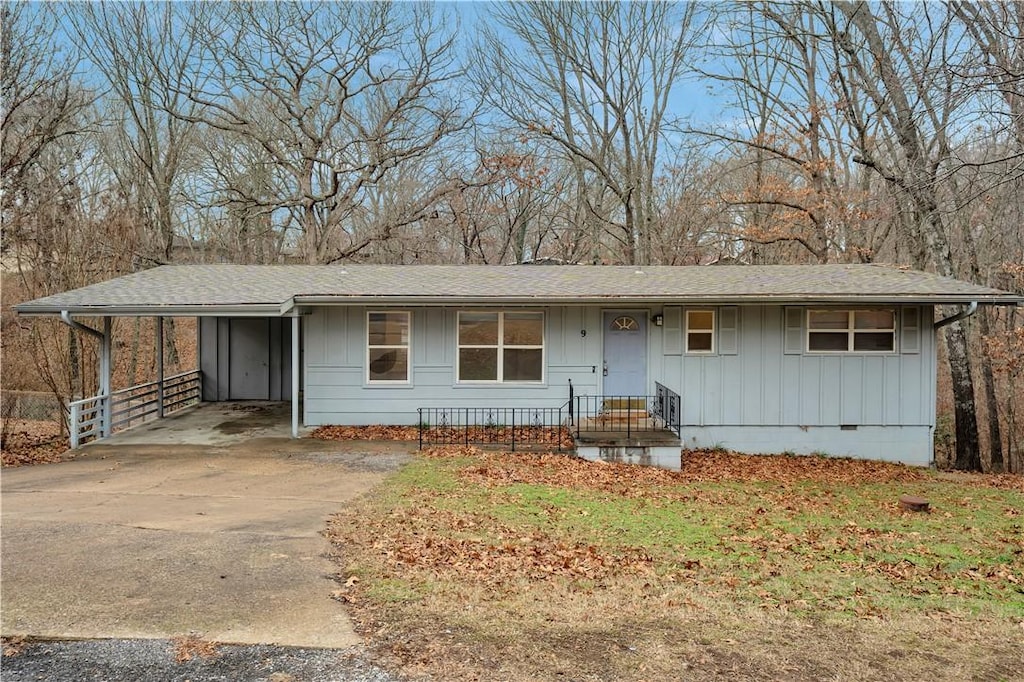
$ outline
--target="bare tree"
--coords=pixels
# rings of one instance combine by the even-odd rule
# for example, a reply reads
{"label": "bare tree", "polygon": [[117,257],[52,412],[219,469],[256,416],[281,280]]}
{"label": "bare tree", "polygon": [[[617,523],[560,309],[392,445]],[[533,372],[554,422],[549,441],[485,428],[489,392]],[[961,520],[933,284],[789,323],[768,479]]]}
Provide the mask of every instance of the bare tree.
{"label": "bare tree", "polygon": [[[491,6],[491,16],[502,27],[483,30],[475,56],[474,80],[487,102],[511,121],[516,133],[548,141],[571,161],[584,218],[593,234],[595,248],[605,235],[613,240],[612,258],[634,263],[649,262],[649,241],[656,219],[654,181],[665,145],[671,94],[686,73],[686,64],[703,9],[695,3],[644,3],[504,3]],[[603,260],[609,255],[595,252],[592,259]]]}
{"label": "bare tree", "polygon": [[32,226],[33,193],[37,187],[45,154],[61,144],[63,139],[83,133],[83,115],[92,97],[73,80],[76,61],[73,55],[63,54],[57,47],[55,17],[44,8],[35,8],[25,3],[4,3],[0,8],[0,194],[2,201],[3,248],[5,252],[32,238],[31,233],[21,233]]}
{"label": "bare tree", "polygon": [[[931,5],[901,5],[894,3],[835,2],[815,5],[835,54],[834,83],[838,88],[841,111],[855,131],[855,161],[875,171],[900,194],[916,267],[929,267],[950,278],[960,274],[950,247],[948,219],[941,202],[941,189],[954,161],[952,151],[958,125],[966,123],[961,117],[970,96],[946,67],[963,48],[959,32],[951,28],[951,15],[947,7]],[[981,469],[972,369],[966,333],[960,323],[944,327],[947,355],[953,380],[957,469]]]}
{"label": "bare tree", "polygon": [[181,92],[195,78],[192,69],[198,47],[193,34],[181,29],[185,18],[180,8],[187,8],[193,21],[203,21],[207,10],[204,4],[189,5],[133,3],[66,4],[65,15],[95,73],[102,74],[109,89],[108,107],[115,144],[110,165],[123,186],[134,189],[140,217],[152,224],[157,246],[151,253],[138,254],[149,263],[170,263],[176,234],[174,201],[183,164],[192,149],[196,126],[175,114],[195,115],[197,109]]}
{"label": "bare tree", "polygon": [[[246,186],[225,187],[233,204],[285,216],[306,262],[327,263],[356,256],[376,240],[387,238],[397,223],[377,224],[373,233],[354,230],[353,220],[369,190],[386,182],[397,168],[429,154],[466,123],[450,86],[456,74],[454,63],[454,31],[446,31],[430,6],[381,3],[236,3],[220,5],[213,20],[189,22],[188,31],[200,36],[205,45],[201,83],[186,92],[202,112],[184,118],[245,139],[260,147],[272,166],[277,196],[252,195]],[[420,219],[436,197],[436,189],[414,199],[396,221],[407,223]]]}
{"label": "bare tree", "polygon": [[878,248],[877,235],[864,227],[870,222],[868,173],[850,163],[846,140],[850,138],[849,124],[837,113],[830,81],[830,49],[814,11],[799,3],[753,2],[732,4],[722,11],[729,20],[712,51],[717,55],[703,71],[704,77],[729,87],[740,115],[735,125],[692,128],[687,131],[705,139],[736,160],[727,167],[740,181],[723,183],[721,199],[736,215],[733,233],[746,247],[745,261],[758,262],[768,250],[790,262],[809,259],[821,263],[836,259],[872,260]]}

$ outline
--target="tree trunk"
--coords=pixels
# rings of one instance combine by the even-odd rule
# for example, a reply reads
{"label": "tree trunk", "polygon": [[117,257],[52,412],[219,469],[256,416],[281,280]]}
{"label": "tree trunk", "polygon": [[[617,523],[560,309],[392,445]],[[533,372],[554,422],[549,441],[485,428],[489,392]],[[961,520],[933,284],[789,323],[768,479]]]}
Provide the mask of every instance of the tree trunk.
{"label": "tree trunk", "polygon": [[[966,335],[961,324],[957,322],[946,327],[944,332],[951,375],[954,400],[955,434],[956,438],[954,468],[962,470],[981,471],[981,463],[976,412],[975,407],[973,378],[969,358],[969,350]],[[955,309],[944,309],[944,315],[955,314]]]}
{"label": "tree trunk", "polygon": [[174,317],[166,317],[164,330],[165,334],[164,343],[165,356],[167,365],[172,371],[176,373],[180,371],[179,365],[180,361],[179,355],[177,350],[176,341]]}
{"label": "tree trunk", "polygon": [[999,418],[999,406],[995,386],[995,381],[990,352],[986,340],[991,334],[987,311],[981,310],[977,316],[981,341],[981,366],[984,396],[988,419],[989,445],[989,459],[990,471],[994,473],[1002,473],[1005,468],[1001,430]]}
{"label": "tree trunk", "polygon": [[138,359],[141,329],[141,318],[135,316],[132,328],[132,339],[130,348],[128,372],[127,382],[128,386],[135,386],[137,382]]}

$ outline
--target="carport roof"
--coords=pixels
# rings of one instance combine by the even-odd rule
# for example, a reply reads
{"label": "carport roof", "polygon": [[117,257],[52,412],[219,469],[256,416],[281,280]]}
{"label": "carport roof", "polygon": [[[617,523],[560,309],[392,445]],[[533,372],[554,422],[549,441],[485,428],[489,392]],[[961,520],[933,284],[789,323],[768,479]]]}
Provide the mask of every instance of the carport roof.
{"label": "carport roof", "polygon": [[286,315],[303,305],[359,304],[372,305],[504,305],[642,303],[681,304],[806,303],[822,304],[943,303],[1022,304],[1023,296],[919,271],[872,265],[677,266],[620,266],[340,265],[211,265],[163,266],[14,306],[22,315],[56,315],[63,311],[81,315]]}

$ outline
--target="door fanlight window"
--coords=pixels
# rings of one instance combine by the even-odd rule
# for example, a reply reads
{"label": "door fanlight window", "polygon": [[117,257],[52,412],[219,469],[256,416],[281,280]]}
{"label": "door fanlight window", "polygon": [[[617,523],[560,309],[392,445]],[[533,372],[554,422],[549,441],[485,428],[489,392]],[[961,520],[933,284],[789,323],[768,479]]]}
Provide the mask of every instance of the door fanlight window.
{"label": "door fanlight window", "polygon": [[611,329],[615,331],[635,331],[639,330],[639,326],[637,322],[633,317],[624,315],[616,318],[612,321]]}

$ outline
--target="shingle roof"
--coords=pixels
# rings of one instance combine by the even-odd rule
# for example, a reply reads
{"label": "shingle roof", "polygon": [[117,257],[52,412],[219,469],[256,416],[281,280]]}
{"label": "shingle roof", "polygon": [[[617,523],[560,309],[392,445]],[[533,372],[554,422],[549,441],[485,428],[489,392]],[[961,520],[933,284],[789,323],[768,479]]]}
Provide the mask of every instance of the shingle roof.
{"label": "shingle roof", "polygon": [[860,302],[959,303],[977,300],[982,303],[1011,304],[1024,302],[1021,296],[932,274],[873,265],[692,266],[442,266],[420,265],[269,266],[216,264],[164,266],[17,305],[15,309],[21,314],[56,314],[65,310],[73,313],[106,315],[283,314],[295,305],[342,303],[390,303],[408,305],[639,302],[720,304],[749,302],[848,303]]}

